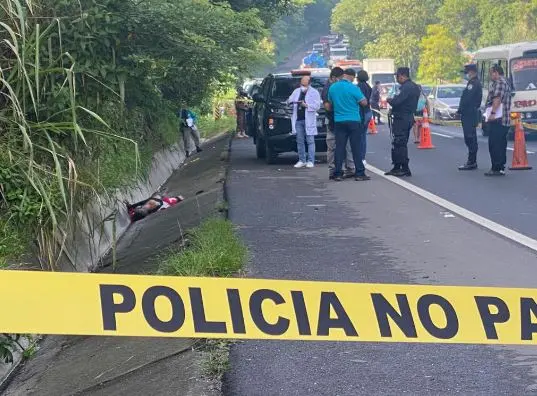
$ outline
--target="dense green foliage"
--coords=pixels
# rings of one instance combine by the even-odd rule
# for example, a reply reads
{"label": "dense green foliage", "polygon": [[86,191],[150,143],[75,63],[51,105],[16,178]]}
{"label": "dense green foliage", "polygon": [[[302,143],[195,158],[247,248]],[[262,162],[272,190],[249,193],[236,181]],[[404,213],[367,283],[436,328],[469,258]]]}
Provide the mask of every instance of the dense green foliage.
{"label": "dense green foliage", "polygon": [[414,73],[419,70],[419,78],[429,81],[454,79],[464,60],[462,56],[465,51],[473,51],[485,46],[537,39],[537,0],[427,0],[414,4],[411,8],[403,7],[396,0],[342,0],[334,9],[331,22],[333,29],[346,34],[351,38],[351,44],[361,57],[387,57],[394,58],[397,64],[410,66]]}
{"label": "dense green foliage", "polygon": [[[0,0],[0,112],[0,182],[2,197],[0,208],[0,262],[10,259],[20,260],[20,254],[36,241],[42,265],[52,268],[63,246],[63,241],[72,232],[79,210],[97,194],[129,184],[142,176],[156,150],[178,141],[178,123],[175,113],[181,105],[198,108],[212,114],[212,97],[228,90],[242,76],[270,60],[270,46],[266,44],[269,31],[258,9],[248,2],[212,2],[208,0],[154,0],[136,1],[114,0]],[[286,9],[287,1],[280,1],[275,9]]]}
{"label": "dense green foliage", "polygon": [[465,61],[459,49],[457,41],[448,28],[442,25],[434,24],[436,25],[429,25],[427,29],[427,35],[423,37],[420,46],[421,53],[420,64],[418,72],[418,77],[421,81],[436,82],[442,80],[455,80],[460,77],[461,66]]}

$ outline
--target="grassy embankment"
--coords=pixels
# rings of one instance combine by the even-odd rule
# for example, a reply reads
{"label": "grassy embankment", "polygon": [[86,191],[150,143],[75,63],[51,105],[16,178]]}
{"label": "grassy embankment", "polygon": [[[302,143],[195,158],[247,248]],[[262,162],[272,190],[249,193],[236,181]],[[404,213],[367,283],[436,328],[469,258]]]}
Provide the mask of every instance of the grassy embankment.
{"label": "grassy embankment", "polygon": [[[211,218],[190,232],[186,238],[186,247],[173,249],[163,261],[159,272],[164,275],[179,276],[196,276],[227,277],[237,275],[242,270],[247,258],[247,249],[243,243],[236,234],[230,221],[220,218]],[[229,352],[230,342],[225,340],[207,340],[200,348],[202,355],[202,365],[205,375],[220,381],[229,366]]]}

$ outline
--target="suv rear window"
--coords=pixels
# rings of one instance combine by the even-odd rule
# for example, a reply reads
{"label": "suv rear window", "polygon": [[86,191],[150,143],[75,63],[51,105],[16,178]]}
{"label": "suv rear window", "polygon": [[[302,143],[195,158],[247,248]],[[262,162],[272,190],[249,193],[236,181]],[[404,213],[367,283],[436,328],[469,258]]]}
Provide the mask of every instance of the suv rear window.
{"label": "suv rear window", "polygon": [[[283,78],[275,79],[272,87],[272,91],[270,97],[277,99],[287,100],[294,90],[299,87],[301,78],[301,76],[290,78]],[[328,77],[313,77],[311,81],[311,86],[321,92],[325,85],[328,80]]]}

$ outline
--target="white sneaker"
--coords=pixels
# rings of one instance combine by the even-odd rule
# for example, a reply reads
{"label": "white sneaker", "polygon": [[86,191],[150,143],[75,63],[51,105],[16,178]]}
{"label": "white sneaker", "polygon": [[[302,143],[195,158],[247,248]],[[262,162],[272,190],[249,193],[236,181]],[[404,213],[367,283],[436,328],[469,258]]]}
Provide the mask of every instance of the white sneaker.
{"label": "white sneaker", "polygon": [[312,168],[314,167],[314,163],[312,162],[307,162],[306,165],[307,168]]}
{"label": "white sneaker", "polygon": [[306,166],[306,164],[304,162],[300,161],[298,161],[294,166],[294,168],[302,168]]}

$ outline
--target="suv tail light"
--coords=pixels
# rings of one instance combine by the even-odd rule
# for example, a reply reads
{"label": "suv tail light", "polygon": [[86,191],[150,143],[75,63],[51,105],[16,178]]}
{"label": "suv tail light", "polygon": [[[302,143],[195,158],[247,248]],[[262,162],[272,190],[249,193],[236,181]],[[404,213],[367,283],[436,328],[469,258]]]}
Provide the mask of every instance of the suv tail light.
{"label": "suv tail light", "polygon": [[292,70],[291,73],[292,75],[296,76],[303,75],[301,76],[311,75],[311,71],[306,69],[300,69],[296,70]]}
{"label": "suv tail light", "polygon": [[269,118],[268,121],[268,125],[269,129],[273,130],[274,128],[274,120],[273,118]]}

